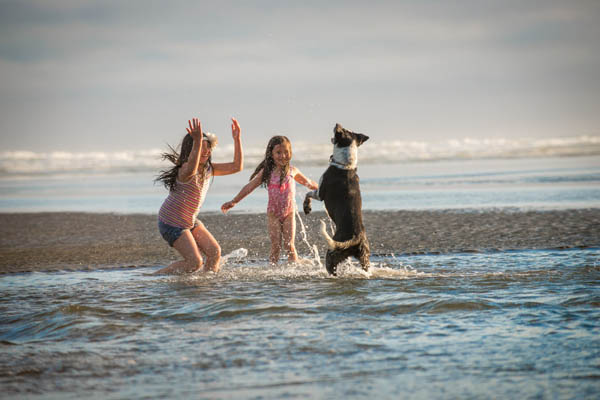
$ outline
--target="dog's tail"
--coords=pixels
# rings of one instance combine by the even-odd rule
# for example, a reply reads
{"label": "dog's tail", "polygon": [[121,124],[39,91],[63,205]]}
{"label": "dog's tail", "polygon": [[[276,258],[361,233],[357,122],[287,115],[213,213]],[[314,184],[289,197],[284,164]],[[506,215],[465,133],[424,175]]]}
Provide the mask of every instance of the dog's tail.
{"label": "dog's tail", "polygon": [[334,241],[327,232],[325,222],[321,219],[321,233],[327,242],[328,246],[330,250],[342,250],[359,244],[361,240],[361,236],[356,236],[349,240],[342,242]]}

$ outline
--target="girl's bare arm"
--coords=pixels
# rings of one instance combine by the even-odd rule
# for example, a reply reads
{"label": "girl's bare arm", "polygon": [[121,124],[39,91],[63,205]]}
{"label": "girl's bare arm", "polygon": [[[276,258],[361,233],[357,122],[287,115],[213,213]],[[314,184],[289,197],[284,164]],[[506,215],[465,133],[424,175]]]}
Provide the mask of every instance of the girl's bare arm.
{"label": "girl's bare arm", "polygon": [[305,176],[296,168],[293,169],[294,177],[295,181],[311,189],[311,190],[315,190],[318,189],[318,184]]}
{"label": "girl's bare arm", "polygon": [[242,171],[243,167],[243,151],[241,141],[241,129],[238,122],[235,118],[232,118],[232,123],[231,127],[232,131],[232,135],[234,143],[234,158],[232,162],[228,163],[213,163],[213,174],[216,176],[220,176],[227,175],[235,173]]}
{"label": "girl's bare arm", "polygon": [[265,170],[261,170],[250,182],[243,187],[240,191],[231,201],[224,203],[221,207],[222,212],[225,213],[232,208],[244,198],[257,188],[261,183],[263,172]]}

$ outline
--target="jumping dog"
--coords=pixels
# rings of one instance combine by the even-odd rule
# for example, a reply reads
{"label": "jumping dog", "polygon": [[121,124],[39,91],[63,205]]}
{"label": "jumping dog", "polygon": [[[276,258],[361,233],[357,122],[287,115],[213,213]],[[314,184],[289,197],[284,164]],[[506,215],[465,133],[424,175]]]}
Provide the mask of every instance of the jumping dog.
{"label": "jumping dog", "polygon": [[362,202],[359,184],[359,178],[356,172],[357,166],[357,147],[370,138],[364,134],[352,132],[336,124],[332,141],[334,146],[329,166],[320,179],[318,189],[307,193],[303,205],[305,215],[311,213],[311,199],[324,201],[327,213],[337,227],[332,239],[327,232],[325,222],[321,220],[321,232],[328,244],[325,262],[328,273],[335,276],[337,272],[337,265],[348,257],[353,256],[359,260],[363,270],[368,271],[370,265],[369,261],[370,249],[362,221]]}

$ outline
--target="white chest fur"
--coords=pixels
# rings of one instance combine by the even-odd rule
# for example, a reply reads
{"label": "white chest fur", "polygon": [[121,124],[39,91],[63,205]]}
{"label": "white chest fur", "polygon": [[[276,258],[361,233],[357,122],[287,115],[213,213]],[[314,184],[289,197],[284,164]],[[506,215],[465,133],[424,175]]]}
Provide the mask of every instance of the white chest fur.
{"label": "white chest fur", "polygon": [[355,169],[357,166],[358,157],[357,154],[357,146],[354,141],[350,146],[342,147],[334,146],[331,164],[339,168],[348,169]]}

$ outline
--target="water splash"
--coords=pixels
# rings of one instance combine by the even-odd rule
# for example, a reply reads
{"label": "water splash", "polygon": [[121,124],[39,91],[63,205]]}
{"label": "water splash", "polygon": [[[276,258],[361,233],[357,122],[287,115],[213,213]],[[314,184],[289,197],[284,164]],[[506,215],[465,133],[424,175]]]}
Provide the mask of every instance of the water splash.
{"label": "water splash", "polygon": [[300,230],[300,235],[303,241],[311,251],[315,265],[317,265],[321,268],[323,268],[317,246],[316,244],[310,244],[304,222],[301,217],[297,207],[296,208],[295,212],[297,218],[299,222]]}
{"label": "water splash", "polygon": [[296,281],[319,279],[327,278],[328,275],[324,268],[314,263],[314,261],[309,259],[301,259],[298,263],[284,262],[276,265],[268,262],[268,260],[248,261],[237,263],[230,262],[226,265],[216,274],[196,274],[184,277],[182,278],[196,281],[202,281],[207,280],[223,282],[251,282],[284,281]]}
{"label": "water splash", "polygon": [[248,251],[248,250],[244,248],[240,248],[235,250],[234,250],[228,254],[222,257],[221,260],[222,264],[223,264],[227,263],[229,259],[233,259],[238,262],[242,259],[246,257],[247,257]]}
{"label": "water splash", "polygon": [[[274,265],[265,260],[254,262],[245,260],[248,254],[248,250],[244,248],[237,248],[221,258],[221,271],[217,274],[210,273],[191,276],[191,279],[248,280],[293,280],[305,278],[333,278],[325,270],[316,244],[310,241],[304,220],[296,206],[295,215],[298,222],[299,236],[311,253],[309,258],[300,258],[298,262],[285,262],[281,264]],[[371,268],[365,272],[356,260],[349,258],[338,265],[338,273],[337,278],[344,279],[406,279],[420,276],[424,274],[396,259],[392,254],[390,262],[371,262]],[[329,224],[330,235],[334,234],[335,230],[333,222],[325,210]]]}
{"label": "water splash", "polygon": [[387,260],[384,262],[372,262],[368,271],[364,271],[357,260],[352,258],[348,258],[338,265],[337,269],[338,279],[384,279],[397,280],[414,278],[419,277],[424,277],[428,275],[415,269],[411,265],[406,265],[401,262],[398,264]]}
{"label": "water splash", "polygon": [[[405,265],[392,256],[395,265],[393,267],[379,263],[371,263],[371,268],[365,272],[356,260],[348,258],[338,266],[338,278],[360,278],[365,279],[378,278],[403,279],[417,276],[421,274],[409,265]],[[311,250],[313,258],[305,261],[310,263],[325,272],[325,270],[320,258],[317,245],[309,243],[308,234],[304,222],[296,206],[296,216],[299,222],[299,232],[303,242]],[[327,212],[326,208],[324,208],[328,223],[330,236],[334,236],[335,228],[333,221]]]}
{"label": "water splash", "polygon": [[[372,261],[369,271],[364,271],[356,259],[348,258],[338,265],[338,275],[334,277],[328,274],[321,262],[316,245],[312,245],[314,258],[300,258],[298,262],[285,262],[275,265],[270,263],[266,260],[246,260],[248,252],[245,248],[236,249],[223,257],[222,267],[218,273],[208,273],[188,275],[182,278],[186,280],[197,281],[213,280],[224,281],[243,281],[247,282],[266,281],[294,281],[318,279],[338,279],[342,280],[371,279],[382,279],[397,280],[431,276],[431,274],[421,272],[397,259],[393,256],[380,262]],[[174,277],[175,280],[179,280],[183,277]],[[311,245],[307,238],[305,244]],[[306,229],[302,230],[306,235]]]}

